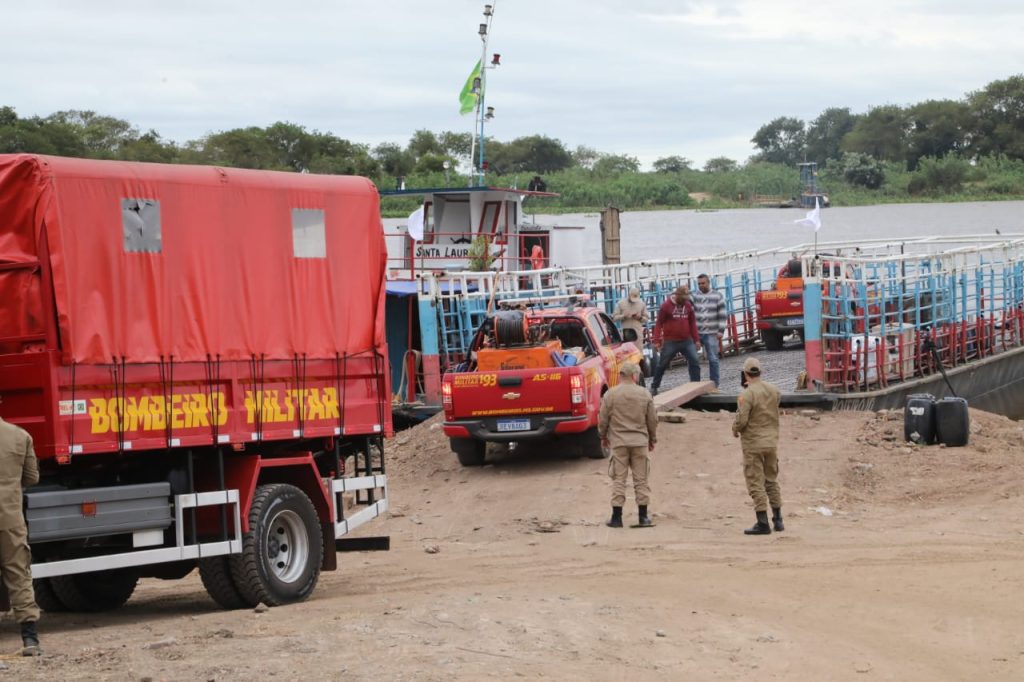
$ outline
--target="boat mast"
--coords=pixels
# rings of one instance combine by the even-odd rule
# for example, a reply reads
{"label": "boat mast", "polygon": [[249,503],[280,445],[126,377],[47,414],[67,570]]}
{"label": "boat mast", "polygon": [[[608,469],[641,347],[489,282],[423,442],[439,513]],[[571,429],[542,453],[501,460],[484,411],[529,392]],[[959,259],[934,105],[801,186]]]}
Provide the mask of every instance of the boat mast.
{"label": "boat mast", "polygon": [[[471,143],[470,161],[473,168],[471,175],[471,185],[483,186],[485,173],[484,136],[485,123],[493,118],[494,107],[485,107],[486,79],[486,73],[488,69],[492,69],[500,64],[500,55],[495,55],[490,64],[486,63],[490,29],[496,5],[496,0],[492,0],[492,4],[485,4],[483,12],[485,21],[479,25],[478,33],[482,41],[481,66],[479,79],[473,84],[477,97],[474,121],[474,132]],[[475,156],[479,148],[479,157]]]}

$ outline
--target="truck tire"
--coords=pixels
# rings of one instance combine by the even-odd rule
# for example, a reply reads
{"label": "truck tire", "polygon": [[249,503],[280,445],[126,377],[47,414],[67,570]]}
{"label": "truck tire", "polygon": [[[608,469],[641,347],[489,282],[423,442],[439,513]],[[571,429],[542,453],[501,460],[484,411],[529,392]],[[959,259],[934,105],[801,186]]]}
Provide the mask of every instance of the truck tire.
{"label": "truck tire", "polygon": [[450,438],[450,445],[451,449],[456,455],[461,465],[466,467],[483,465],[486,454],[486,442],[468,438]]}
{"label": "truck tire", "polygon": [[783,332],[776,330],[761,330],[761,334],[766,350],[771,351],[775,351],[782,350],[784,337]]}
{"label": "truck tire", "polygon": [[63,612],[68,610],[55,593],[49,578],[33,579],[33,587],[36,604],[43,610],[52,613],[59,612]]}
{"label": "truck tire", "polygon": [[249,512],[249,531],[243,535],[242,552],[229,558],[234,585],[247,605],[262,603],[273,606],[302,601],[309,597],[317,583],[323,558],[322,533],[318,516],[308,496],[297,487],[286,484],[269,484],[257,487]]}
{"label": "truck tire", "polygon": [[125,604],[134,591],[138,581],[138,573],[133,569],[114,569],[102,571],[50,577],[50,584],[56,597],[70,612],[97,612],[115,609]]}
{"label": "truck tire", "polygon": [[210,597],[223,608],[229,610],[254,607],[258,604],[246,600],[239,591],[234,582],[229,561],[226,555],[199,559],[199,573],[203,584]]}
{"label": "truck tire", "polygon": [[579,446],[584,456],[593,459],[607,459],[610,455],[610,450],[602,446],[597,427],[593,427],[580,434],[579,439]]}

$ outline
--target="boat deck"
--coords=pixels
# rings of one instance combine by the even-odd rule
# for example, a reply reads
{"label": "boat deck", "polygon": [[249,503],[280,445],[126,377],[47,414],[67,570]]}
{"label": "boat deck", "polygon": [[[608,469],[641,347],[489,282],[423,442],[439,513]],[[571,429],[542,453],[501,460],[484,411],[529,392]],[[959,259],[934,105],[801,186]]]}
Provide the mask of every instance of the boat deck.
{"label": "boat deck", "polygon": [[[786,394],[795,392],[799,373],[805,370],[805,357],[802,344],[795,337],[785,343],[783,350],[777,351],[753,351],[722,357],[720,361],[720,380],[719,393],[711,395],[729,396],[733,402],[741,390],[740,373],[743,365],[748,357],[757,356],[761,362],[765,379],[778,387],[781,392]],[[673,388],[689,381],[688,369],[683,363],[670,368],[663,377],[661,390]],[[706,360],[701,357],[701,379],[709,379],[709,370]]]}

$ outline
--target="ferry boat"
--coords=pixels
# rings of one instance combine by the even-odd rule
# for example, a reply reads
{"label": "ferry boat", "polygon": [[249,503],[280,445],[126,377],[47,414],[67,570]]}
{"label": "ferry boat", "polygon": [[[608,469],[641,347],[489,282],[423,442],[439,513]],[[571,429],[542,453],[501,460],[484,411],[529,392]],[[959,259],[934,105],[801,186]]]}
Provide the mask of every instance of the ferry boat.
{"label": "ferry boat", "polygon": [[[603,265],[550,266],[539,270],[419,271],[410,287],[408,327],[389,322],[389,335],[406,334],[416,347],[415,363],[406,358],[400,403],[414,404],[427,413],[441,406],[440,376],[464,360],[473,335],[492,303],[520,299],[561,301],[579,291],[610,314],[632,286],[640,289],[652,315],[678,284],[695,288],[697,274],[708,273],[714,288],[724,293],[729,321],[723,342],[723,363],[742,363],[741,356],[756,351],[772,380],[783,384],[784,404],[844,409],[902,408],[909,394],[924,392],[968,398],[973,406],[1013,416],[1024,416],[1024,234],[992,237],[973,235],[892,240],[833,241],[766,250],[738,252],[714,256]],[[794,338],[780,351],[768,354],[758,328],[757,292],[773,287],[779,265],[796,259],[801,262],[804,316],[801,338]],[[733,407],[738,389],[723,382],[723,392],[698,399],[698,407]]]}

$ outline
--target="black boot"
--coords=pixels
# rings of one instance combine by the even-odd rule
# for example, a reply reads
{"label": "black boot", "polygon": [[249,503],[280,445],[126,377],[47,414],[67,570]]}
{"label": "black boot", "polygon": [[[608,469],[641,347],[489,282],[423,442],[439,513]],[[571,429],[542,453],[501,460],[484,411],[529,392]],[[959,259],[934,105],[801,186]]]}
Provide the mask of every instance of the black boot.
{"label": "black boot", "polygon": [[35,621],[21,622],[21,634],[23,643],[22,656],[38,656],[42,654],[42,650],[40,646]]}
{"label": "black boot", "polygon": [[768,520],[767,511],[756,511],[757,523],[750,528],[744,530],[744,534],[749,535],[767,535],[772,533]]}
{"label": "black boot", "polygon": [[647,527],[653,525],[648,515],[647,505],[638,505],[638,517],[639,515],[638,525],[642,527]]}
{"label": "black boot", "polygon": [[610,519],[606,524],[608,526],[614,528],[619,528],[623,527],[622,516],[622,506],[612,506],[612,515]]}
{"label": "black boot", "polygon": [[781,507],[773,507],[773,518],[772,516],[774,531],[779,532],[784,531],[785,529],[781,512]]}

